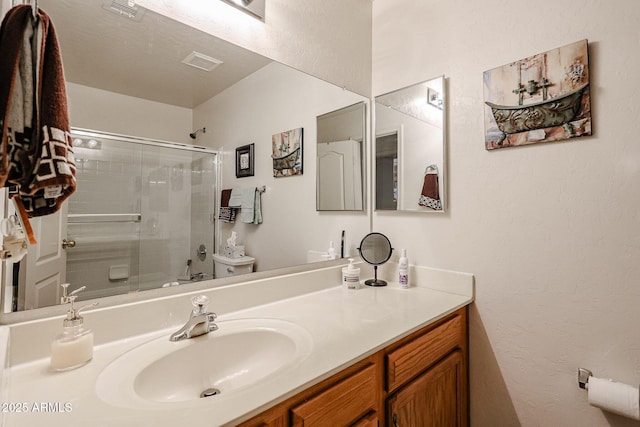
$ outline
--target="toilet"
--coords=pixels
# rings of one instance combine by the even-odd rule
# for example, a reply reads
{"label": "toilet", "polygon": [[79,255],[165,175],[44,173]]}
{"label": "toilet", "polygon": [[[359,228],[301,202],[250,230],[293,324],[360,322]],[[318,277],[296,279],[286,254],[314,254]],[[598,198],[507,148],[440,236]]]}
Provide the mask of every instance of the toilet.
{"label": "toilet", "polygon": [[253,272],[253,267],[255,260],[255,258],[249,256],[245,256],[237,258],[231,258],[217,254],[213,254],[212,256],[214,260],[215,272],[215,278],[221,278],[234,276],[251,273]]}

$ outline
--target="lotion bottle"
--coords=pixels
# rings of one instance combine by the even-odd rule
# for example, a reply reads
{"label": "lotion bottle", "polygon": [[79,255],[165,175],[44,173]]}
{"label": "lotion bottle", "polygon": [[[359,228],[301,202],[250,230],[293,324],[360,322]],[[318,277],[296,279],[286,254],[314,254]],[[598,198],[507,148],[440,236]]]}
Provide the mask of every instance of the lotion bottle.
{"label": "lotion bottle", "polygon": [[337,256],[333,241],[330,241],[330,245],[328,251],[327,251],[329,259],[332,260],[336,259]]}
{"label": "lotion bottle", "polygon": [[66,283],[61,285],[63,288],[63,295],[61,299],[61,304],[70,303],[70,307],[66,317],[63,321],[63,332],[59,335],[55,337],[51,344],[51,351],[50,368],[54,371],[65,371],[74,369],[82,366],[89,362],[93,356],[93,335],[92,331],[84,328],[83,317],[79,315],[82,310],[98,305],[96,303],[77,309],[74,304],[78,292],[83,291],[85,287],[80,288],[67,296],[67,289],[70,284]]}
{"label": "lotion bottle", "polygon": [[401,255],[399,259],[399,281],[400,287],[405,289],[409,287],[409,280],[408,269],[409,271],[408,259],[406,255],[406,249],[402,249]]}
{"label": "lotion bottle", "polygon": [[348,290],[358,290],[360,287],[360,268],[355,267],[353,264],[354,259],[349,257],[349,263],[347,267],[342,268],[342,283],[343,289]]}

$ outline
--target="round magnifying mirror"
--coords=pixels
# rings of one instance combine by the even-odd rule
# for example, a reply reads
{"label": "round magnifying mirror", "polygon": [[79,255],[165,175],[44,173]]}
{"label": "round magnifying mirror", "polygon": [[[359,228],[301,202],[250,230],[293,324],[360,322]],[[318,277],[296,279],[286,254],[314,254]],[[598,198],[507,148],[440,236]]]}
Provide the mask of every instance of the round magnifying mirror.
{"label": "round magnifying mirror", "polygon": [[369,264],[374,266],[374,279],[365,280],[365,285],[374,286],[385,286],[388,284],[385,281],[377,278],[377,269],[378,265],[384,264],[390,259],[393,249],[389,240],[384,234],[373,232],[365,236],[362,240],[358,249],[363,260]]}

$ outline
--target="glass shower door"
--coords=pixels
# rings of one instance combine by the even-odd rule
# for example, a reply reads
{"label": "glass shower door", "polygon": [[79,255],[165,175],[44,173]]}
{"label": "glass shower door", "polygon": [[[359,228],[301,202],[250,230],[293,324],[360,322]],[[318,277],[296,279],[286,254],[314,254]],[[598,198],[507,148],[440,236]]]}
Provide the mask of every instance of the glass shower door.
{"label": "glass shower door", "polygon": [[122,141],[100,138],[74,137],[74,147],[76,162],[77,191],[68,201],[69,206],[67,228],[67,239],[75,245],[67,249],[67,280],[73,287],[88,286],[82,294],[82,299],[94,298],[137,291],[139,287],[139,265],[141,222],[141,194],[142,146]]}
{"label": "glass shower door", "polygon": [[[38,245],[30,246],[23,260],[13,266],[3,263],[4,293],[11,296],[5,310],[14,311],[54,305],[60,302],[60,283],[71,282],[71,290],[87,286],[78,296],[80,300],[110,296],[213,278],[214,218],[218,170],[216,152],[204,148],[77,129],[72,132],[77,171],[77,190],[55,215],[33,219],[34,230],[39,231]],[[40,268],[44,257],[56,261],[55,265]]]}
{"label": "glass shower door", "polygon": [[153,146],[144,146],[143,151],[141,207],[142,218],[140,248],[140,289],[157,288],[159,283],[170,286],[197,280],[212,279],[213,263],[211,256],[214,239],[214,224],[212,215],[215,211],[215,179],[216,169],[215,154]]}

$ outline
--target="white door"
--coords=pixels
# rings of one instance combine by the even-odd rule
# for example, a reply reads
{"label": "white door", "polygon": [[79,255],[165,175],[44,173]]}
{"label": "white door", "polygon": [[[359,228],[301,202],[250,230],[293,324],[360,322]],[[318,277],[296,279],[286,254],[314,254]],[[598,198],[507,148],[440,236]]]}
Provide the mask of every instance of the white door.
{"label": "white door", "polygon": [[37,243],[36,245],[28,245],[27,254],[21,262],[18,296],[18,310],[30,309],[60,304],[61,289],[60,284],[65,282],[66,276],[66,250],[62,246],[62,241],[66,238],[67,226],[67,206],[65,202],[60,210],[54,214],[36,218],[30,220]]}
{"label": "white door", "polygon": [[360,149],[360,142],[352,140],[342,141],[318,144],[318,209],[323,210],[362,210],[362,173]]}

